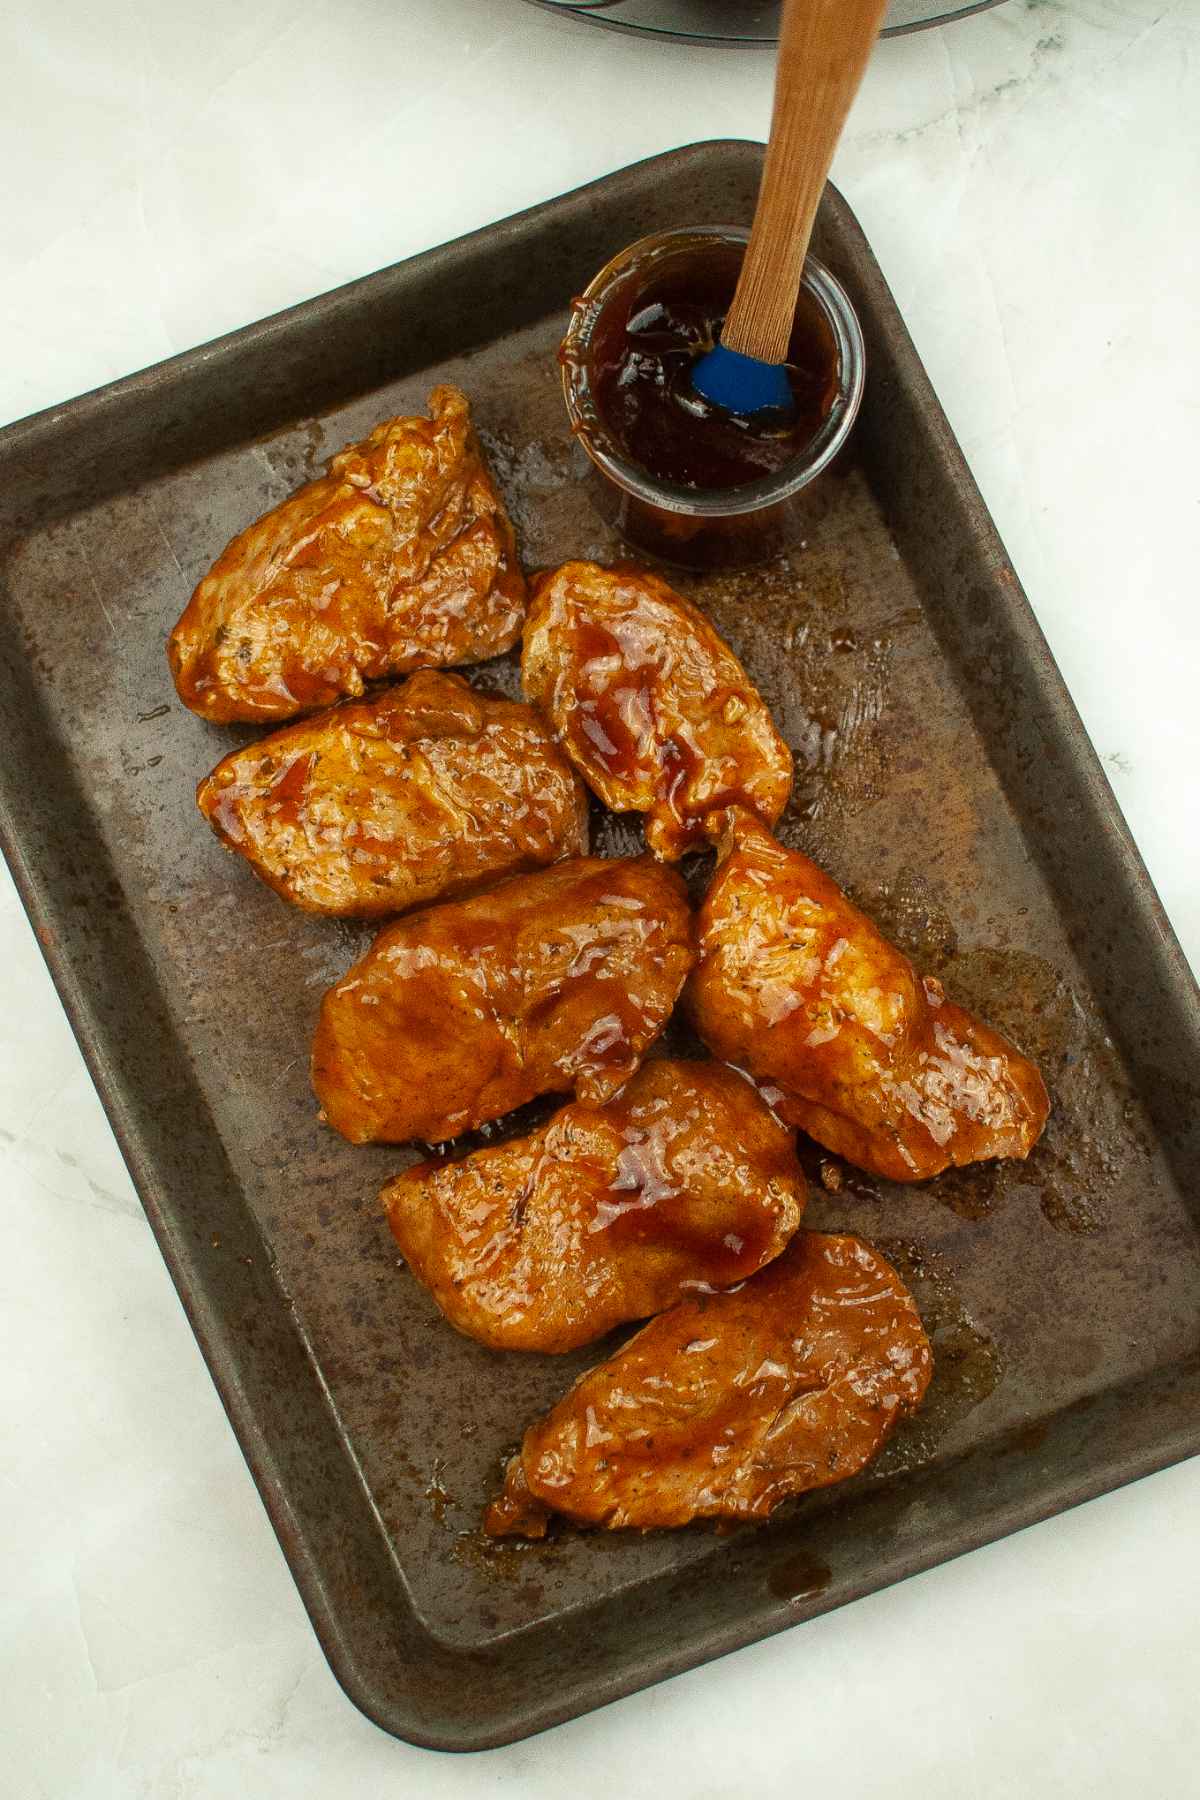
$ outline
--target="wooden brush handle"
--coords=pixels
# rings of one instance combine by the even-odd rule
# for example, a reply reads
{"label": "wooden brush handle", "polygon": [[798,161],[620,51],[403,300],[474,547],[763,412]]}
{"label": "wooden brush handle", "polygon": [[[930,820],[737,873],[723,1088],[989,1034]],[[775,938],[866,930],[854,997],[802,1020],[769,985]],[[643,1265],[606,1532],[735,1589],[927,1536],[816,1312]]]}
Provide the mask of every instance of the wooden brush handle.
{"label": "wooden brush handle", "polygon": [[750,239],[734,296],[720,337],[726,346],[774,365],[785,362],[813,222],[841,131],[863,76],[888,0],[785,0],[779,48],[771,131]]}

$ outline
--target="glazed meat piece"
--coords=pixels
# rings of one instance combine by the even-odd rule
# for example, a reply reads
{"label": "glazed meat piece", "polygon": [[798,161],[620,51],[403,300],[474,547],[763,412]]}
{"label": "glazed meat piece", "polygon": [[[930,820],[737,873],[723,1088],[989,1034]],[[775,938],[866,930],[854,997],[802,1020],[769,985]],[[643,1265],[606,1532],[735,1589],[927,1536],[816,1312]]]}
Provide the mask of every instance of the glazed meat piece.
{"label": "glazed meat piece", "polygon": [[244,855],[259,876],[287,899],[309,911],[341,916],[382,917],[587,850],[587,796],[538,715],[529,707],[475,692],[458,676],[427,670],[362,702],[346,702],[230,753],[200,785],[197,797],[201,812],[226,844]]}
{"label": "glazed meat piece", "polygon": [[784,810],[792,785],[792,757],[741,664],[699,611],[654,575],[634,569],[605,569],[591,563],[571,562],[534,580],[523,646],[521,679],[527,693],[551,720],[570,759],[610,810],[644,812],[647,843],[658,856],[673,861],[704,842],[703,819],[709,812],[738,802],[772,825]]}
{"label": "glazed meat piece", "polygon": [[791,1133],[778,1123],[746,1079],[717,1063],[648,1061],[615,1098],[602,1105],[574,1101],[532,1136],[484,1148],[458,1162],[421,1164],[396,1177],[382,1194],[395,1237],[411,1269],[430,1289],[446,1317],[463,1332],[494,1348],[560,1353],[591,1341],[624,1321],[644,1318],[673,1304],[690,1288],[727,1286],[744,1280],[779,1254],[797,1229],[806,1194]]}
{"label": "glazed meat piece", "polygon": [[530,1428],[509,1467],[503,1493],[484,1518],[488,1534],[542,1537],[552,1513],[586,1526],[647,1529],[679,1527],[698,1517],[762,1521],[785,1498],[850,1477],[870,1462],[901,1417],[918,1406],[932,1375],[932,1354],[913,1299],[887,1262],[861,1239],[800,1231],[777,1261],[734,1292],[696,1295],[653,1320],[607,1361],[583,1375],[546,1417]]}
{"label": "glazed meat piece", "polygon": [[467,399],[453,387],[438,387],[429,396],[430,417],[393,417],[330,460],[328,475],[311,482],[234,538],[198,586],[171,636],[168,653],[180,698],[194,711],[213,721],[285,719],[363,692],[364,682],[421,668],[475,662],[509,649],[521,631],[525,588],[508,519],[471,428]]}
{"label": "glazed meat piece", "polygon": [[721,863],[699,916],[700,961],[686,998],[695,1027],[714,1053],[753,1074],[778,1115],[862,1169],[895,1181],[920,1181],[948,1167],[990,1158],[1026,1156],[1043,1130],[1050,1104],[1038,1069],[999,1033],[946,999],[935,978],[920,978],[909,961],[810,859],[784,847],[746,813],[732,812],[721,822]]}
{"label": "glazed meat piece", "polygon": [[368,952],[324,998],[313,1048],[312,1079],[327,1122],[352,1141],[444,1141],[547,1092],[571,1092],[588,1101],[605,1101],[629,1078],[668,1019],[695,956],[685,888],[677,875],[645,857],[635,860],[576,859],[505,883],[483,894],[414,914],[383,929]]}

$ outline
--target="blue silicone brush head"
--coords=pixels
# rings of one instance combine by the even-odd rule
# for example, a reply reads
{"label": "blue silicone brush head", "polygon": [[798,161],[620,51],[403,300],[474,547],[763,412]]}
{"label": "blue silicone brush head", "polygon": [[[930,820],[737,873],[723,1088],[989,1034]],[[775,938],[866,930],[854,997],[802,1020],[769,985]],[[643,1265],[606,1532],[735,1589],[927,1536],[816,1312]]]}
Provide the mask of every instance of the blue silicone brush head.
{"label": "blue silicone brush head", "polygon": [[732,414],[750,416],[768,411],[789,413],[794,407],[793,397],[784,366],[763,361],[718,343],[715,348],[697,361],[692,370],[692,387],[702,398]]}

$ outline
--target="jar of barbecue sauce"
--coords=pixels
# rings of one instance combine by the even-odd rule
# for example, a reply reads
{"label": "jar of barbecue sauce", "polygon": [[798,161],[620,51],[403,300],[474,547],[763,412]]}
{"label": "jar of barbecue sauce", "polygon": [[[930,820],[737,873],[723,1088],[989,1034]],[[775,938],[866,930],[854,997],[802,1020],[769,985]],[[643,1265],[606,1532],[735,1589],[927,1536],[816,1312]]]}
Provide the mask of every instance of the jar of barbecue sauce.
{"label": "jar of barbecue sauce", "polygon": [[647,236],[610,260],[575,303],[560,354],[565,399],[573,431],[589,458],[597,508],[632,547],[669,563],[696,569],[744,566],[777,554],[804,535],[804,515],[796,497],[831,463],[848,436],[862,398],[865,368],[862,332],[848,297],[833,276],[811,255],[807,258],[787,366],[796,409],[791,417],[736,418],[700,399],[691,387],[690,368],[716,341],[737,281],[748,233],[734,227],[696,227]]}

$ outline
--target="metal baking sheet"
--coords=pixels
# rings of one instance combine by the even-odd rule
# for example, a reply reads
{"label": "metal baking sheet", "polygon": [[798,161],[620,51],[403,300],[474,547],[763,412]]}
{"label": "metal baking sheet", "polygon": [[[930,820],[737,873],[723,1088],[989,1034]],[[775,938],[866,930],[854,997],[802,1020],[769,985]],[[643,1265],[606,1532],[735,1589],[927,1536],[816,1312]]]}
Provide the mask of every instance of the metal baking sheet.
{"label": "metal baking sheet", "polygon": [[[231,535],[387,413],[420,407],[435,380],[466,388],[531,566],[619,550],[592,510],[564,420],[554,356],[569,299],[620,245],[668,224],[749,220],[762,149],[712,142],[660,157],[17,425],[0,434],[0,821],[6,853],[153,1226],[328,1658],[351,1699],[386,1729],[420,1744],[465,1750],[512,1740],[865,1593],[1200,1449],[1200,1031],[1196,989],[1025,599],[853,215],[830,191],[815,246],[854,296],[869,344],[868,392],[848,463],[812,488],[805,546],[757,573],[683,581],[748,664],[795,751],[799,779],[782,835],[814,852],[958,998],[977,1006],[1041,1060],[1055,1104],[1046,1139],[1025,1165],[977,1168],[908,1190],[858,1178],[812,1199],[809,1225],[853,1228],[882,1244],[910,1275],[934,1339],[939,1371],[926,1408],[864,1476],[791,1505],[764,1529],[613,1537],[570,1532],[539,1548],[488,1550],[477,1527],[507,1449],[596,1351],[559,1359],[494,1354],[454,1334],[396,1259],[375,1195],[404,1153],[348,1146],[318,1125],[305,1062],[319,996],[362,947],[364,931],[295,913],[219,847],[194,809],[194,783],[240,735],[193,718],[174,699],[162,645],[191,588]],[[637,826],[601,820],[596,840],[612,852],[636,845]],[[513,692],[512,658],[483,668],[478,678]]]}

